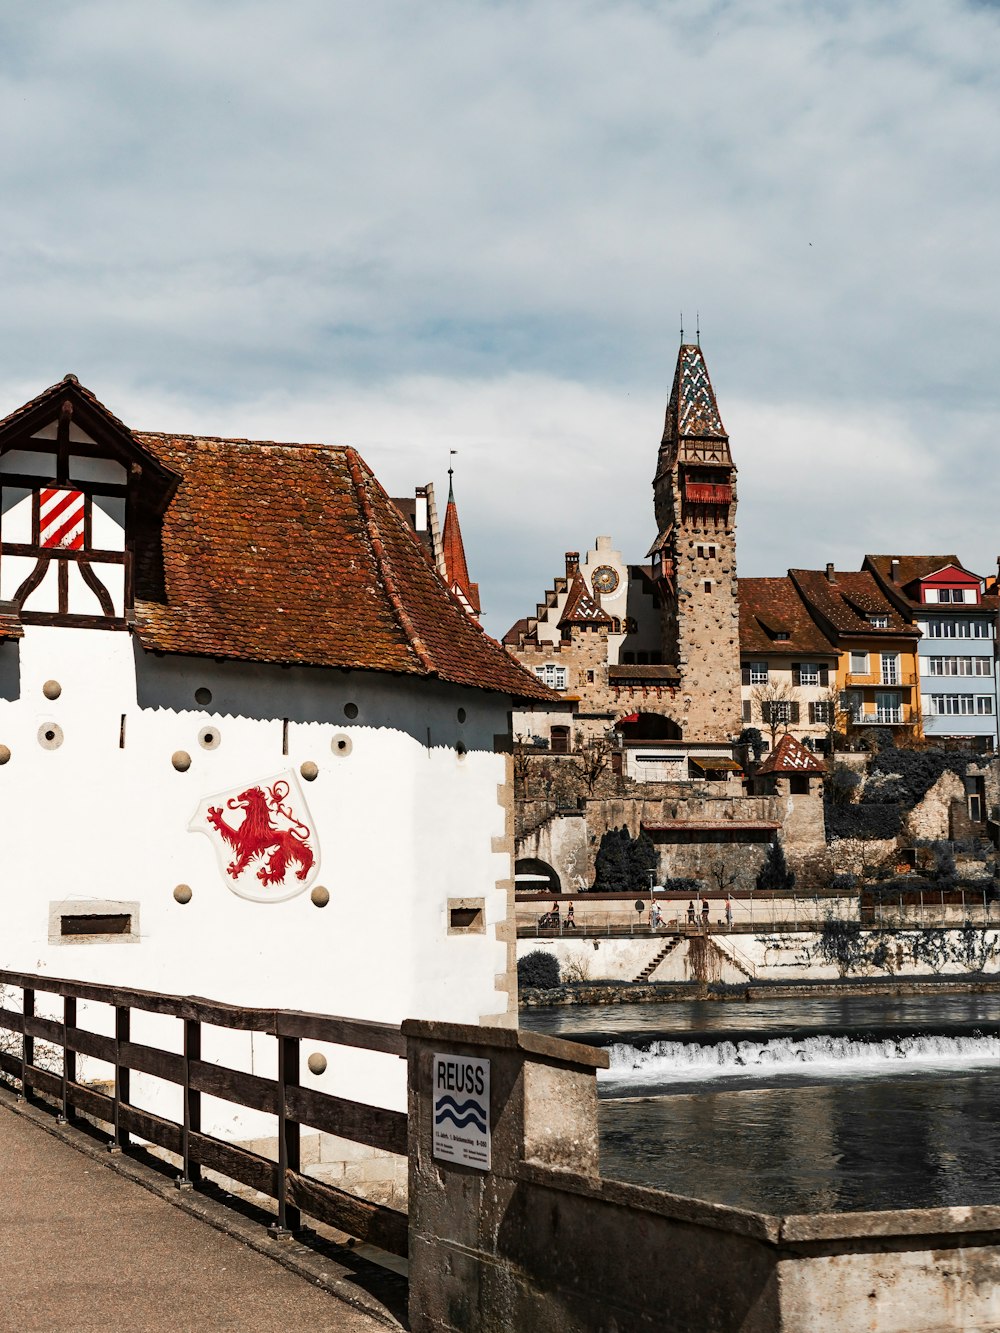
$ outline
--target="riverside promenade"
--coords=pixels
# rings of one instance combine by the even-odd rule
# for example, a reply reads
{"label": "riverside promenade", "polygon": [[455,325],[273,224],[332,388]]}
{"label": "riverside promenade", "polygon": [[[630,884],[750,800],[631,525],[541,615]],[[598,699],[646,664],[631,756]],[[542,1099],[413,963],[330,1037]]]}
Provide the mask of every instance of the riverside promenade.
{"label": "riverside promenade", "polygon": [[0,1103],[0,1301],[0,1332],[49,1333],[56,1328],[77,1333],[145,1333],[230,1330],[246,1333],[273,1333],[291,1328],[327,1333],[379,1333],[394,1322],[375,1319],[271,1258],[112,1168],[98,1146],[81,1141],[84,1152],[35,1121],[30,1108],[25,1116]]}

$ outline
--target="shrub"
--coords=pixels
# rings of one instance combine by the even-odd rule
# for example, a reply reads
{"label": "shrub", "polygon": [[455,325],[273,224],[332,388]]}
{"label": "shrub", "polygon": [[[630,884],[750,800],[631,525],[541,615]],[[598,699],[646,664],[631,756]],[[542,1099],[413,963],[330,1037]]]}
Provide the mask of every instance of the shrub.
{"label": "shrub", "polygon": [[954,885],[957,880],[957,868],[955,858],[950,846],[946,842],[935,845],[934,854],[935,861],[933,872],[933,880],[939,887],[946,888]]}
{"label": "shrub", "polygon": [[767,854],[756,878],[756,888],[761,891],[772,891],[791,890],[795,884],[795,874],[789,870],[780,840],[776,839],[769,846]]}
{"label": "shrub", "polygon": [[849,891],[855,889],[857,885],[857,877],[854,873],[848,872],[835,874],[831,880],[831,887],[836,890],[845,891]]}
{"label": "shrub", "polygon": [[831,837],[870,840],[892,839],[900,832],[900,810],[898,805],[864,803],[843,808],[828,806],[826,812],[827,834]]}
{"label": "shrub", "polygon": [[558,962],[554,955],[543,950],[534,950],[518,960],[517,968],[519,987],[526,988],[553,989],[560,984],[560,970]]}
{"label": "shrub", "polygon": [[827,795],[832,803],[839,806],[845,806],[851,803],[854,793],[861,784],[861,775],[849,765],[842,763],[837,763],[830,774],[827,783]]}
{"label": "shrub", "polygon": [[748,727],[743,729],[738,739],[738,744],[748,746],[755,762],[759,762],[763,752],[763,737],[761,731],[755,727]]}
{"label": "shrub", "polygon": [[645,830],[641,830],[638,838],[630,841],[627,848],[627,858],[631,876],[631,889],[649,891],[650,883],[650,871],[656,872],[658,868],[658,855],[653,841]]}
{"label": "shrub", "polygon": [[615,828],[607,830],[602,836],[595,863],[595,875],[594,890],[600,892],[628,892],[632,889],[631,870],[629,862],[628,850],[631,839],[626,828],[620,830]]}
{"label": "shrub", "polygon": [[644,830],[634,840],[624,825],[620,829],[610,828],[603,834],[595,862],[595,879],[593,890],[599,892],[649,892],[650,886],[649,872],[658,868],[658,856],[652,840]]}
{"label": "shrub", "polygon": [[701,893],[703,886],[702,882],[695,878],[679,877],[675,878],[667,878],[663,886],[669,891],[697,895]]}

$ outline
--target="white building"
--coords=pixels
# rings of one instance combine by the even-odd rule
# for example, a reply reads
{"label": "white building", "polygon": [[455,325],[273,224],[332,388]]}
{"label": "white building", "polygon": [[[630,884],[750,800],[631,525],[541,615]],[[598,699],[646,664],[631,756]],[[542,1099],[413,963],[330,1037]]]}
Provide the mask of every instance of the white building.
{"label": "white building", "polygon": [[[509,733],[513,701],[548,695],[461,609],[363,460],[351,449],[133,432],[70,376],[0,422],[0,778],[5,876],[1,965],[10,969],[394,1022],[410,1017],[511,1024],[516,1021]],[[394,1066],[368,1099],[402,1103],[401,1072]],[[334,1073],[321,1086],[338,1091]]]}

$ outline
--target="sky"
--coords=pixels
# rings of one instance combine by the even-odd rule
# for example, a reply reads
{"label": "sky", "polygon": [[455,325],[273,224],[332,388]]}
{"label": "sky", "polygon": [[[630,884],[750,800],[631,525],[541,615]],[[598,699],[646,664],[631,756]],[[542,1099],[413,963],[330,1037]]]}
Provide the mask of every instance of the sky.
{"label": "sky", "polygon": [[608,533],[628,560],[641,562],[654,536],[651,483],[683,318],[688,341],[697,327],[739,471],[738,558],[742,576],[778,575],[790,566],[858,568],[865,553],[957,553],[968,567],[989,574],[1000,554],[1000,5],[962,0],[906,5],[875,0],[684,0],[349,2],[52,0],[7,8],[0,23],[0,414],[72,371],[133,428],[355,445],[393,495],[432,480],[443,508],[450,459],[472,578],[479,580],[487,629],[498,636],[535,605],[563,567],[563,554]]}

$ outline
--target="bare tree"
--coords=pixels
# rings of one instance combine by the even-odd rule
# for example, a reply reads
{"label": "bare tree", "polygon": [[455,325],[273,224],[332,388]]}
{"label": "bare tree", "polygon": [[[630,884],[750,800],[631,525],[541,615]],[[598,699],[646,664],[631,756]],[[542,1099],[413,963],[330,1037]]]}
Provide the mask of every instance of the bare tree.
{"label": "bare tree", "polygon": [[577,732],[570,761],[576,770],[580,780],[588,795],[593,795],[601,775],[609,769],[614,746],[608,736],[593,737],[585,739],[582,732]]}
{"label": "bare tree", "polygon": [[846,733],[852,714],[847,702],[846,692],[838,690],[835,686],[831,686],[816,698],[816,721],[822,721],[826,729],[826,747],[829,754],[834,754],[836,735]]}
{"label": "bare tree", "polygon": [[798,690],[788,681],[779,678],[755,687],[751,693],[751,701],[753,709],[758,712],[764,725],[770,733],[772,751],[776,744],[779,734],[786,734],[792,725],[796,724],[799,720],[800,707]]}

